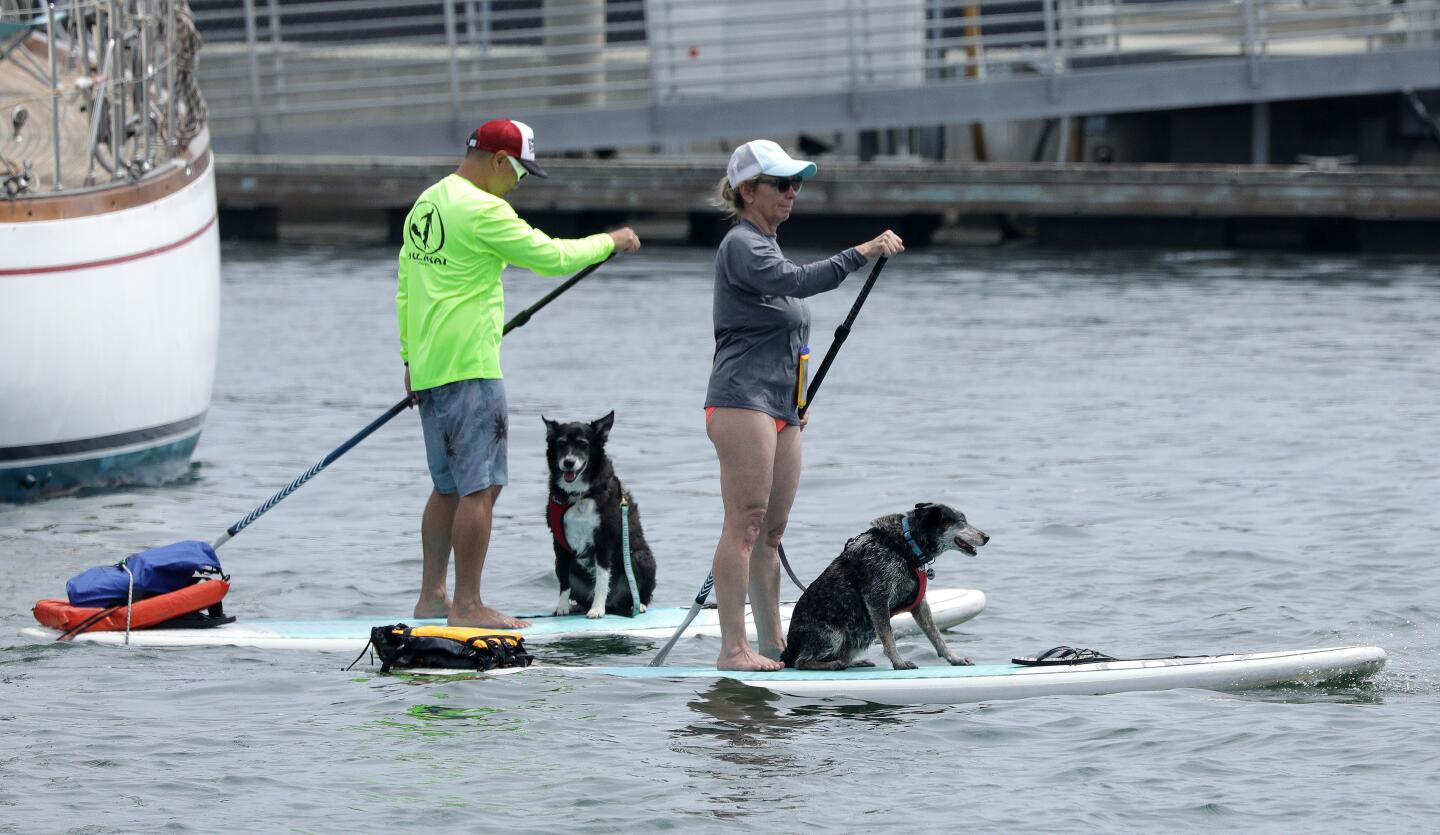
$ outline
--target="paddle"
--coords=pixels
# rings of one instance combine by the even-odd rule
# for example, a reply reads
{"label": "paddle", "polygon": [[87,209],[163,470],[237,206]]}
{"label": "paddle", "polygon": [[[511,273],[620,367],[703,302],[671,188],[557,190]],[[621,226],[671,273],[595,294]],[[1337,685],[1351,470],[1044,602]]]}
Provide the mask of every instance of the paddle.
{"label": "paddle", "polygon": [[[807,391],[806,406],[798,410],[802,418],[813,400],[839,349],[848,337],[852,326],[888,258],[879,257],[843,323],[836,329],[835,336]],[[660,666],[686,629],[704,606],[714,584],[713,573],[709,573],[694,602],[680,626],[648,666]],[[795,575],[786,558],[782,543],[778,548],[781,560],[791,578],[802,591],[806,588]]]}
{"label": "paddle", "polygon": [[[414,403],[413,397],[407,396],[337,448],[249,514],[232,525],[212,544],[211,548],[218,548],[245,528],[375,431]],[[532,315],[601,266],[606,261],[600,261],[586,267],[507,322],[502,330],[502,336],[527,323]]]}

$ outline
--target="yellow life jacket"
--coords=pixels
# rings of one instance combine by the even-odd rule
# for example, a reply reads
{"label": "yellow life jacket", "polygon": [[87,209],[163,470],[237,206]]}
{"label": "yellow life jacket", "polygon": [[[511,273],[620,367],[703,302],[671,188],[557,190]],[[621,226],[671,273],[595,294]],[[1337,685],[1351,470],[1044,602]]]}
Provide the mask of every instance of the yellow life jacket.
{"label": "yellow life jacket", "polygon": [[481,671],[501,668],[530,666],[534,659],[525,649],[522,634],[516,631],[482,628],[442,626],[427,626],[411,627],[402,623],[371,628],[371,643],[382,662],[381,673],[387,673],[393,669],[470,669]]}

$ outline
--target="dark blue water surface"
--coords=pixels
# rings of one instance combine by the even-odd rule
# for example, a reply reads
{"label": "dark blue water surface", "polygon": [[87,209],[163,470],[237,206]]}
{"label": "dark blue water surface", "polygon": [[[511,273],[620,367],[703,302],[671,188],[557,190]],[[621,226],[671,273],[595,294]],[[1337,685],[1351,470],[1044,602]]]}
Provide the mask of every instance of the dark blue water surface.
{"label": "dark blue water surface", "polygon": [[[191,482],[0,509],[0,832],[283,831],[1068,831],[1430,831],[1440,813],[1440,509],[1435,439],[1440,420],[1440,263],[1425,260],[1209,253],[1048,253],[1008,250],[910,252],[890,262],[815,404],[787,547],[803,577],[813,577],[870,518],[925,500],[952,502],[994,538],[978,559],[946,555],[935,584],[985,589],[990,608],[949,636],[960,651],[986,663],[1068,642],[1120,654],[1183,654],[1377,643],[1391,652],[1390,668],[1371,684],[1225,695],[1195,690],[910,708],[799,700],[731,684],[577,678],[548,674],[419,684],[342,668],[349,656],[245,649],[165,650],[33,643],[19,636],[36,598],[63,595],[64,580],[82,569],[181,538],[212,538],[402,396],[391,249],[239,245],[225,248],[223,326],[214,400]],[[552,606],[556,590],[546,529],[542,416],[588,420],[617,411],[610,451],[639,504],[660,566],[657,604],[685,606],[705,575],[720,525],[717,466],[702,427],[701,401],[709,368],[711,252],[653,247],[603,268],[506,340],[504,360],[511,411],[511,485],[501,498],[485,587],[486,601],[517,612]],[[407,412],[220,551],[235,586],[226,606],[240,617],[358,617],[388,623],[410,611],[419,581],[418,518],[428,491],[418,420]],[[644,664],[656,645],[618,640],[534,647],[545,662]],[[858,290],[860,276],[814,303],[817,359]],[[507,279],[512,314],[560,282],[516,271]],[[694,638],[676,648],[674,664],[710,663],[718,642]],[[922,638],[901,645],[918,663],[938,663]]]}

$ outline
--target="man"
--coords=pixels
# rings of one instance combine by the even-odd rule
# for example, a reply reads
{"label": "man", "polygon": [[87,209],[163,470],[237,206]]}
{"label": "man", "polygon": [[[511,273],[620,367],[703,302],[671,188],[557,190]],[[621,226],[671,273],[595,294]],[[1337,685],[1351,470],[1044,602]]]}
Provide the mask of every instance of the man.
{"label": "man", "polygon": [[[406,388],[418,402],[433,488],[422,517],[423,573],[415,617],[446,617],[451,625],[518,628],[529,625],[483,604],[480,589],[496,498],[507,481],[507,405],[498,358],[505,317],[501,271],[511,263],[544,275],[568,274],[619,252],[637,251],[640,240],[629,227],[580,239],[553,239],[523,221],[503,197],[526,176],[548,177],[535,161],[533,131],[523,123],[502,119],[489,121],[471,134],[466,155],[457,170],[422,193],[405,219],[396,300]],[[447,595],[446,579],[452,547],[456,562],[454,598]]]}

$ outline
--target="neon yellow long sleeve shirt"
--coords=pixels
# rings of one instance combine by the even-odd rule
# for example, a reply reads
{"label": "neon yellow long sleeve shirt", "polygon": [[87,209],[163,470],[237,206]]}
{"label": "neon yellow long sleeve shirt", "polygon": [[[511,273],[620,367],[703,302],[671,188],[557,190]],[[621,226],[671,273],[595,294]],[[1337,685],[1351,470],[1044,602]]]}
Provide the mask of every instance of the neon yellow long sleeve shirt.
{"label": "neon yellow long sleeve shirt", "polygon": [[500,349],[505,312],[501,273],[510,263],[543,275],[565,275],[610,256],[615,241],[605,232],[578,239],[554,239],[527,224],[504,199],[487,193],[455,173],[429,187],[417,200],[404,221],[404,242],[399,255],[396,301],[402,360],[409,364],[411,388],[418,391],[472,378],[501,378]]}

